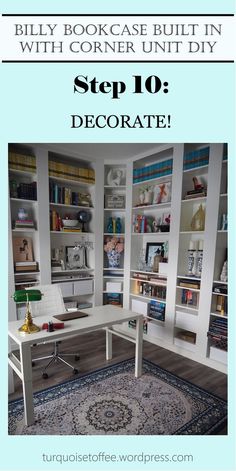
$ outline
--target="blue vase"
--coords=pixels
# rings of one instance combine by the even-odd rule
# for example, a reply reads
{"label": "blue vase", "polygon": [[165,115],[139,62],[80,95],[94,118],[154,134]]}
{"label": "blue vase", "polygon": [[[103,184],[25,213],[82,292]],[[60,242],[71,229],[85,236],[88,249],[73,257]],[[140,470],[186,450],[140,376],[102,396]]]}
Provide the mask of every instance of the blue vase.
{"label": "blue vase", "polygon": [[120,260],[121,254],[118,252],[114,250],[109,251],[111,252],[107,252],[108,261],[110,269],[111,268],[118,268],[120,265]]}

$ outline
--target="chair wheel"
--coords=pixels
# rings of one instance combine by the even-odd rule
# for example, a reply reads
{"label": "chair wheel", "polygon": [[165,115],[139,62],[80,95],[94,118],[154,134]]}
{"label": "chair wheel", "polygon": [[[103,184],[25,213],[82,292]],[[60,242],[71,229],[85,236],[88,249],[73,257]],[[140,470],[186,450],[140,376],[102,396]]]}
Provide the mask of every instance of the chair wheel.
{"label": "chair wheel", "polygon": [[76,360],[74,361],[79,361],[80,360],[80,356],[79,355],[75,355],[74,359]]}
{"label": "chair wheel", "polygon": [[79,372],[78,369],[73,369],[73,373],[76,374],[80,373]]}
{"label": "chair wheel", "polygon": [[43,373],[42,376],[43,379],[48,379],[48,374],[47,373]]}
{"label": "chair wheel", "polygon": [[33,360],[31,364],[32,364],[32,368],[33,367],[35,366],[35,362]]}

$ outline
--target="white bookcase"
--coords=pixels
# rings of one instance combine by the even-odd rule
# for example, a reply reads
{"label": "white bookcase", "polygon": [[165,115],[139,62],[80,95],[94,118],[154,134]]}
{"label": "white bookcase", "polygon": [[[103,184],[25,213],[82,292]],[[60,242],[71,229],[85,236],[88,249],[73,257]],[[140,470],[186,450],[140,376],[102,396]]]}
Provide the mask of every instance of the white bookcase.
{"label": "white bookcase", "polygon": [[104,249],[103,266],[103,304],[108,304],[113,303],[117,305],[123,306],[124,284],[124,269],[125,265],[124,263],[126,251],[126,173],[126,166],[123,164],[105,163],[104,168],[104,216],[103,220],[104,224],[103,229],[103,242],[104,246],[110,240],[123,242],[124,248],[123,252],[120,255],[120,263],[116,266],[110,266],[107,252]]}
{"label": "white bookcase", "polygon": [[[36,158],[36,171],[34,175],[10,170],[10,178],[19,181],[37,181],[37,201],[24,201],[9,197],[9,222],[10,230],[9,243],[18,233],[29,236],[33,239],[34,252],[39,268],[35,283],[45,284],[60,281],[66,299],[83,303],[87,301],[99,306],[106,301],[107,294],[119,292],[123,307],[144,313],[145,325],[144,336],[146,340],[226,373],[227,352],[215,347],[207,334],[214,319],[221,317],[227,318],[227,314],[217,311],[217,294],[214,290],[215,286],[223,284],[219,277],[226,257],[227,239],[227,227],[222,225],[223,215],[227,215],[227,164],[223,144],[173,144],[157,145],[153,154],[144,153],[126,160],[106,161],[94,158],[86,159],[71,151],[61,152],[58,145],[28,145],[28,149]],[[94,245],[88,252],[87,269],[70,271],[66,268],[57,273],[51,270],[51,254],[62,247],[72,246],[84,237]],[[48,166],[50,158],[56,162],[93,169],[96,177],[95,184],[80,183],[72,178],[65,181],[49,174]],[[50,213],[54,209],[63,219],[68,213],[75,218],[80,210],[89,211],[91,218],[84,233],[64,232],[50,229]],[[49,189],[52,181],[62,186],[67,186],[73,191],[91,193],[92,205],[89,209],[81,205],[51,201]],[[125,246],[119,267],[109,267],[107,257],[104,251],[104,239],[112,236],[124,238]],[[152,273],[150,266],[140,263],[140,253],[145,257],[148,244],[157,247],[164,243],[166,260],[159,265],[159,272]],[[203,249],[202,270],[199,276],[189,274],[188,250],[198,242]],[[35,222],[35,230],[16,231],[12,223],[16,218],[18,210],[22,206],[28,209]],[[209,160],[193,168],[186,168],[186,155],[196,154],[209,146]],[[151,300],[162,303],[165,312],[162,320],[149,315],[148,306]],[[195,176],[207,190],[206,194],[186,199],[186,193],[194,189],[193,182]],[[12,250],[9,254],[9,295],[16,289],[17,277],[14,273]],[[205,212],[204,231],[190,225],[200,205]],[[121,230],[119,234],[108,228],[109,218],[115,220],[120,217]],[[13,320],[17,316],[15,303],[9,300],[9,318]],[[189,290],[188,302],[184,302],[183,289]],[[122,177],[113,183],[117,170],[121,170]],[[124,324],[123,329],[134,335],[134,329]],[[183,287],[184,280],[193,281],[193,286]],[[169,196],[159,197],[164,186]],[[188,332],[194,333],[194,342],[189,340]],[[179,336],[180,332],[186,332],[186,336]],[[164,170],[166,161],[170,168]],[[117,202],[123,198],[124,204]],[[111,205],[116,199],[116,206]],[[148,274],[149,280],[144,279]]]}

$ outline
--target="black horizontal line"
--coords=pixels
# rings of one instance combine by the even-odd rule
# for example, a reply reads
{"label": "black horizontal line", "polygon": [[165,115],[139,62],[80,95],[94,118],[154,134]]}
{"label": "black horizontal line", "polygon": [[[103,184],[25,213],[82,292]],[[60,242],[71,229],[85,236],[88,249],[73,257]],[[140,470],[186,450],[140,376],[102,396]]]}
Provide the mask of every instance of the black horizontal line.
{"label": "black horizontal line", "polygon": [[128,64],[133,63],[234,63],[234,60],[126,60],[128,61],[120,60],[2,60],[2,63],[89,63],[87,64],[94,63],[126,63]]}
{"label": "black horizontal line", "polygon": [[70,14],[66,13],[66,14],[59,13],[53,14],[50,13],[46,14],[39,14],[41,13],[33,14],[25,13],[16,14],[12,14],[14,13],[9,14],[3,13],[2,16],[5,17],[11,17],[15,16],[22,17],[38,17],[36,16],[45,17],[51,16],[62,17],[62,16],[67,17],[114,17],[118,16],[123,17],[150,17],[163,16],[170,17],[174,16],[179,17],[183,16],[184,17],[220,17],[218,16],[225,17],[234,17],[234,14],[230,13],[230,14],[225,13],[219,14],[205,13],[207,14],[193,14],[189,13],[189,14],[185,13],[181,14],[181,13],[175,14],[177,13],[169,14],[159,13],[149,14],[145,13],[141,14],[140,13],[136,14],[127,13],[127,14],[122,13],[110,14],[105,13],[85,14],[87,13]]}

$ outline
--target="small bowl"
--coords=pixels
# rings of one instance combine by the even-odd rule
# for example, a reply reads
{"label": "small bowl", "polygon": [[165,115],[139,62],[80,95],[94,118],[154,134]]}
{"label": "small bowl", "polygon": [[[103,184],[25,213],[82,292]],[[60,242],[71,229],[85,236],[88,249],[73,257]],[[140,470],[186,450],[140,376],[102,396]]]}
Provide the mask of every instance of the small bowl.
{"label": "small bowl", "polygon": [[62,219],[63,226],[66,227],[74,227],[78,225],[78,220],[68,219]]}

